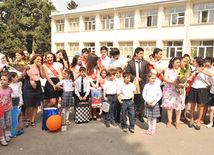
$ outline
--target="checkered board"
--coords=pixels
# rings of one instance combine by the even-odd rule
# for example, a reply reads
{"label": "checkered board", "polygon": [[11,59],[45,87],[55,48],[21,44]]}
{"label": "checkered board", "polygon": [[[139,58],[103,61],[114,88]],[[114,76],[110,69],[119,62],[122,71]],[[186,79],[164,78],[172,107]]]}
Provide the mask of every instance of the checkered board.
{"label": "checkered board", "polygon": [[84,103],[79,103],[76,107],[75,118],[75,122],[78,123],[82,123],[89,122],[89,104],[86,102],[82,102]]}

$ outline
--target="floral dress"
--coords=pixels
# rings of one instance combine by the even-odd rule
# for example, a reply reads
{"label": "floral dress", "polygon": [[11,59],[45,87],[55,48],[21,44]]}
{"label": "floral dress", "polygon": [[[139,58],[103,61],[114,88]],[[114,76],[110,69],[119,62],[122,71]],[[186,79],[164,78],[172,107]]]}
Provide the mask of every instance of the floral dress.
{"label": "floral dress", "polygon": [[[186,93],[184,89],[184,93],[181,95],[179,95],[175,90],[175,86],[172,84],[168,84],[170,83],[165,82],[165,86],[163,88],[163,94],[162,103],[161,107],[165,107],[165,109],[169,109],[182,110],[185,108],[185,95]],[[177,72],[172,69],[168,69],[168,79],[174,81],[176,80],[178,76],[178,72]]]}

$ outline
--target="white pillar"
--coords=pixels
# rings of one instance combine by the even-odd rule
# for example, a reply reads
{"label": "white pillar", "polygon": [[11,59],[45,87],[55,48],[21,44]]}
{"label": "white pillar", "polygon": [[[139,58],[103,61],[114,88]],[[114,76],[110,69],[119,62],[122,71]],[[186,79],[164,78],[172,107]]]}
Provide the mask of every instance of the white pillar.
{"label": "white pillar", "polygon": [[[161,31],[163,23],[164,17],[163,19],[164,14],[164,10],[163,6],[160,6],[158,9],[158,27],[159,31]],[[159,36],[156,43],[156,47],[161,48],[163,48],[163,44],[161,38],[161,36]]]}

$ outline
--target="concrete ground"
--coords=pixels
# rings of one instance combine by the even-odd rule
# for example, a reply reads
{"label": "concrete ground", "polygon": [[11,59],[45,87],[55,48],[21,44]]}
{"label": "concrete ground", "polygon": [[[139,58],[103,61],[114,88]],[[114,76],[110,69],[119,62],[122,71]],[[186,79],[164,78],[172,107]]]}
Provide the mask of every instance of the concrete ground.
{"label": "concrete ground", "polygon": [[[53,132],[41,130],[42,124],[42,116],[41,112],[38,113],[36,122],[38,127],[34,128],[30,127],[28,128],[24,128],[24,134],[12,139],[7,147],[0,146],[0,155],[65,155],[69,154],[80,155],[98,155],[102,154],[123,155],[162,155],[168,154],[179,155],[189,155],[214,154],[214,127],[209,129],[203,124],[200,131],[188,127],[187,124],[181,124],[181,128],[179,131],[173,126],[167,129],[166,124],[167,120],[166,111],[163,111],[164,117],[163,122],[157,123],[155,135],[150,136],[145,134],[147,127],[147,123],[141,123],[137,119],[135,129],[137,130],[134,134],[129,132],[125,133],[121,130],[120,126],[116,127],[111,126],[110,128],[105,127],[103,119],[95,121],[91,121],[90,123],[82,124],[75,124],[73,120],[74,115],[72,113],[71,116],[72,124],[68,126],[67,131],[63,132],[59,131]],[[206,120],[209,120],[207,115]]]}

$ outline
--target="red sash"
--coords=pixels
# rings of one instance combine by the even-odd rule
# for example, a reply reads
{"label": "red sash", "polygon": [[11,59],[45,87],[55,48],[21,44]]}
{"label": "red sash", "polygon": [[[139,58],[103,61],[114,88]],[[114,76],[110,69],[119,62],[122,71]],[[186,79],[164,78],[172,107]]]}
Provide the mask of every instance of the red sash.
{"label": "red sash", "polygon": [[[161,80],[163,83],[163,76],[161,74],[157,74],[157,78]],[[149,64],[148,64],[150,72],[152,69],[154,69],[154,66]]]}
{"label": "red sash", "polygon": [[[94,70],[93,70],[90,76],[91,76],[93,80],[97,81],[97,76],[94,72]],[[85,64],[87,68],[87,63],[85,63]]]}
{"label": "red sash", "polygon": [[86,59],[82,56],[83,57],[80,57],[82,62],[85,63],[86,63]]}
{"label": "red sash", "polygon": [[[186,90],[186,95],[188,95],[190,91],[192,85],[196,77],[197,77],[200,72],[198,72],[198,74],[195,74],[192,76],[192,80]],[[202,69],[203,71],[205,67],[202,67]]]}
{"label": "red sash", "polygon": [[[45,64],[50,71],[59,79],[59,74],[57,70],[50,64],[46,62]],[[62,70],[61,67],[60,69]]]}
{"label": "red sash", "polygon": [[102,70],[107,70],[103,64],[102,65],[101,59],[102,58],[98,59],[98,61],[99,65]]}
{"label": "red sash", "polygon": [[79,70],[74,67],[71,67],[70,69],[71,71],[76,73],[77,75],[79,72]]}

